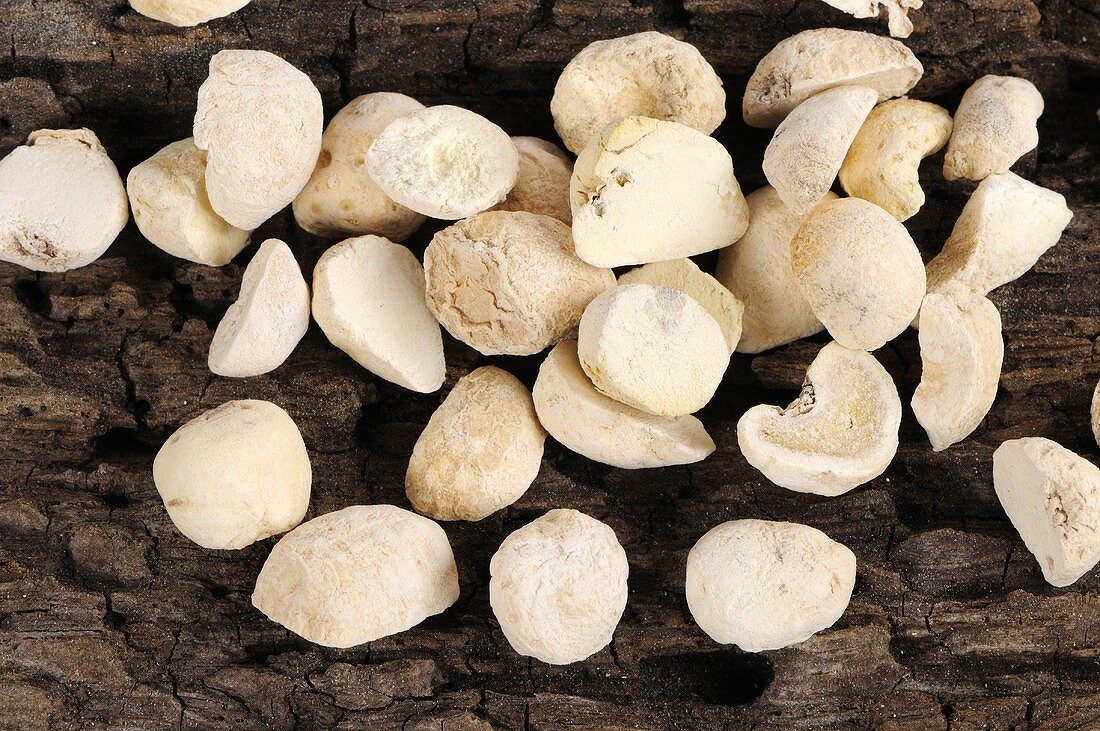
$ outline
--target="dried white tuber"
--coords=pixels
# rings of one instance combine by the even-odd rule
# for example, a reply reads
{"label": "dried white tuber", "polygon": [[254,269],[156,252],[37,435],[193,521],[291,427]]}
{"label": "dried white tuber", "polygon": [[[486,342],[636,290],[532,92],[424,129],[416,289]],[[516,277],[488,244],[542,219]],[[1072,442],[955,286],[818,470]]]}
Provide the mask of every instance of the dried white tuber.
{"label": "dried white tuber", "polygon": [[877,18],[880,14],[881,7],[885,6],[888,18],[888,24],[890,35],[894,37],[905,38],[912,34],[913,28],[913,23],[908,17],[909,9],[920,9],[923,5],[923,0],[824,0],[827,4],[851,15],[856,18]]}
{"label": "dried white tuber", "polygon": [[137,12],[150,18],[180,27],[190,27],[232,14],[249,4],[250,0],[129,0],[130,6]]}
{"label": "dried white tuber", "polygon": [[118,172],[94,133],[87,129],[67,130],[44,130],[31,133],[25,146],[18,147],[0,161],[0,261],[11,262],[35,271],[62,272],[87,265],[102,255],[126,225],[129,215],[126,192]]}
{"label": "dried white tuber", "polygon": [[919,210],[926,200],[920,185],[918,171],[921,159],[938,151],[946,144],[952,129],[952,118],[946,110],[932,103],[905,98],[886,101],[872,110],[853,141],[839,172],[840,182],[849,195],[867,200],[881,207],[900,221],[905,221]]}
{"label": "dried white tuber", "polygon": [[206,549],[239,549],[264,538],[290,530],[302,520],[308,507],[312,478],[309,458],[301,435],[293,420],[283,409],[265,400],[231,401],[206,412],[180,427],[160,449],[153,463],[153,481],[172,521],[182,534]]}
{"label": "dried white tuber", "polygon": [[386,195],[398,203],[426,216],[449,220],[461,219],[490,208],[503,200],[516,182],[519,170],[519,154],[504,129],[472,111],[449,105],[440,105],[419,110],[395,119],[375,138],[366,155],[367,171]]}
{"label": "dried white tuber", "polygon": [[956,111],[953,131],[947,146],[943,172],[947,180],[963,179],[982,180],[993,174],[1006,172],[1023,155],[1038,145],[1037,121],[1044,109],[1044,102],[1040,93],[1032,83],[1024,79],[1013,77],[986,75],[976,81],[964,94]]}
{"label": "dried white tuber", "polygon": [[1043,253],[1057,243],[1073,215],[1060,194],[1029,182],[1010,172],[992,175],[981,182],[971,195],[942,250],[926,267],[928,292],[985,295],[993,289],[1018,278],[1032,267]]}
{"label": "dried white tuber", "polygon": [[445,365],[440,327],[426,305],[423,268],[411,251],[382,237],[364,236],[338,243],[323,254],[314,269],[312,315],[330,341],[372,373],[411,390],[426,393],[439,390],[445,376]]}
{"label": "dried white tuber", "polygon": [[357,505],[314,518],[283,537],[272,550],[258,576],[252,599],[253,605],[271,619],[309,641],[328,647],[345,648],[360,645],[412,628],[430,616],[443,612],[458,599],[460,592],[456,566],[447,535],[439,525],[428,519],[392,505]]}
{"label": "dried white tuber", "polygon": [[229,308],[217,327],[209,349],[208,364],[211,371],[218,375],[233,377],[257,376],[274,370],[287,359],[308,329],[311,308],[310,291],[292,252],[284,242],[270,238],[262,244],[244,272],[239,298]]}
{"label": "dried white tuber", "polygon": [[539,472],[546,433],[538,422],[530,392],[516,377],[496,367],[486,366],[477,369],[460,379],[431,418],[414,446],[405,479],[407,497],[417,511],[437,520],[480,520],[518,500],[530,486]]}
{"label": "dried white tuber", "polygon": [[764,154],[763,170],[768,180],[788,207],[797,215],[804,215],[825,198],[838,174],[853,141],[877,100],[876,90],[860,86],[843,86],[821,92],[800,104],[780,123]]}
{"label": "dried white tuber", "polygon": [[703,271],[691,260],[686,258],[648,264],[624,273],[618,280],[619,285],[642,284],[669,287],[682,291],[697,301],[718,323],[726,340],[730,353],[736,349],[741,334],[744,305],[716,279]]}
{"label": "dried white tuber", "polygon": [[538,138],[521,136],[511,138],[519,155],[519,172],[515,183],[505,199],[490,210],[521,211],[550,216],[568,224],[572,221],[569,191],[570,182],[573,166],[568,157],[556,145]]}
{"label": "dried white tuber", "polygon": [[574,509],[555,509],[509,535],[491,559],[489,596],[492,609],[508,642],[517,653],[551,664],[562,665],[584,660],[610,643],[627,601],[628,564],[626,555],[611,527]]}
{"label": "dried white tuber", "polygon": [[1100,469],[1087,460],[1048,439],[1034,437],[1005,441],[993,454],[994,487],[1000,503],[1028,549],[1035,557],[1047,582],[1058,587],[1069,586],[1094,567],[1100,559]]}
{"label": "dried white tuber", "polygon": [[830,343],[820,351],[810,366],[800,396],[786,408],[758,404],[744,413],[737,425],[738,444],[747,461],[774,483],[787,489],[827,496],[842,494],[879,476],[888,467],[896,452],[902,409],[897,390],[890,376],[871,354]]}
{"label": "dried white tuber", "polygon": [[541,425],[558,441],[571,450],[595,461],[624,469],[650,468],[699,462],[715,451],[715,445],[700,421],[692,416],[666,417],[649,414],[616,401],[600,393],[580,367],[576,341],[561,341],[550,353],[540,368],[533,390],[534,403]]}
{"label": "dried white tuber", "polygon": [[707,404],[717,389],[729,362],[730,352],[720,326],[698,302],[683,291],[669,287],[636,284],[614,288],[594,299],[585,311],[579,326],[578,350],[581,366],[599,391],[625,404],[656,415],[677,416],[695,412]]}
{"label": "dried white tuber", "polygon": [[640,117],[629,117],[607,125],[582,152],[575,165],[571,183],[574,240],[578,256],[592,265],[606,267],[647,263],[685,257],[726,246],[737,240],[748,226],[748,209],[735,176],[731,157],[719,142],[694,129],[681,124]]}
{"label": "dried white tuber", "polygon": [[[737,345],[737,352],[757,353],[807,337],[824,329],[801,292],[791,267],[791,241],[804,219],[791,211],[780,199],[774,188],[766,186],[747,196],[750,220],[749,228],[738,242],[721,250],[715,276],[744,306],[741,335]],[[834,200],[838,196],[828,191],[824,201]]]}
{"label": "dried white tuber", "polygon": [[379,92],[358,97],[338,112],[330,122],[322,137],[322,146],[316,166],[308,182],[293,201],[293,211],[298,225],[318,236],[339,237],[372,234],[386,237],[394,241],[403,241],[424,223],[424,216],[396,202],[384,193],[367,171],[366,154],[372,143],[391,122],[398,118],[424,108],[418,101],[402,94]]}
{"label": "dried white tuber", "polygon": [[213,56],[209,65],[209,76],[199,89],[197,110],[194,122],[194,142],[198,148],[207,152],[206,188],[212,208],[231,225],[251,231],[290,203],[307,183],[315,167],[321,147],[324,114],[320,94],[309,77],[281,58],[265,51],[247,50],[224,50]]}
{"label": "dried white tuber", "polygon": [[906,94],[923,75],[923,67],[910,50],[898,41],[868,33],[834,28],[823,28],[804,31],[783,40],[759,62],[747,84],[743,102],[743,117],[750,126],[774,128],[800,103],[819,92],[839,86],[856,85],[876,89],[879,102]]}
{"label": "dried white tuber", "polygon": [[814,312],[837,342],[849,348],[875,350],[902,333],[917,315],[926,289],[925,271],[920,254],[905,227],[888,213],[872,203],[856,198],[847,198],[823,203],[806,217],[791,243],[792,269],[803,295]]}
{"label": "dried white tuber", "polygon": [[213,211],[207,194],[205,180],[208,153],[197,148],[192,137],[169,145],[132,169],[127,178],[127,190],[135,221],[142,234],[153,244],[171,255],[201,264],[220,266],[227,264],[250,242],[250,232],[234,227]]}
{"label": "dried white tuber", "polygon": [[577,258],[569,226],[554,218],[526,212],[496,211],[474,215],[435,234],[424,254],[427,305],[450,334],[484,354],[530,355],[574,334],[585,308],[600,293],[615,286],[613,271],[592,266]]}
{"label": "dried white tuber", "polygon": [[685,589],[689,609],[700,628],[717,643],[735,644],[747,653],[778,649],[803,641],[834,624],[842,616],[850,600],[856,576],[856,558],[852,551],[815,528],[799,524],[748,519],[726,522],[708,531],[688,553]]}
{"label": "dried white tuber", "polygon": [[922,364],[921,380],[912,398],[912,409],[918,421],[928,434],[934,451],[941,451],[965,438],[981,423],[996,397],[1004,351],[999,311],[988,299],[976,295],[959,298],[932,293],[926,296],[920,311],[919,341]]}
{"label": "dried white tuber", "polygon": [[551,104],[555,127],[568,149],[579,154],[605,125],[623,117],[641,116],[681,123],[707,134],[713,132],[725,117],[725,95],[721,80],[695,47],[658,32],[650,31],[592,43],[583,49],[567,64],[557,82]]}

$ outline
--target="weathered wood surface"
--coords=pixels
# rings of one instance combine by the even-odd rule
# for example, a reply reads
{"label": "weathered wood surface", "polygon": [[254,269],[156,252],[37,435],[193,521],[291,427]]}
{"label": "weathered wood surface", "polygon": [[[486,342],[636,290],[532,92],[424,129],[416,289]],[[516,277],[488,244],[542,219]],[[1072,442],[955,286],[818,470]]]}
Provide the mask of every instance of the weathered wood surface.
{"label": "weathered wood surface", "polygon": [[[414,395],[375,379],[327,344],[315,326],[285,366],[269,376],[239,381],[211,377],[204,364],[213,326],[234,297],[251,248],[222,270],[175,261],[143,241],[132,225],[100,262],[65,275],[42,275],[0,264],[0,728],[432,728],[1100,729],[1100,571],[1061,591],[1048,587],[996,502],[991,485],[991,452],[1005,438],[1040,434],[1096,457],[1087,417],[1090,392],[1100,373],[1099,100],[1100,24],[1098,0],[927,0],[910,43],[928,69],[914,95],[954,106],[968,82],[986,72],[1015,73],[1035,80],[1047,98],[1039,150],[1018,163],[1017,172],[1065,194],[1076,215],[1065,237],[1029,274],[992,295],[1004,317],[1007,351],[1001,393],[986,423],[964,444],[935,455],[908,412],[897,460],[881,479],[840,498],[822,499],[777,489],[746,465],[735,446],[735,420],[750,404],[788,400],[821,340],[734,362],[716,400],[702,414],[720,448],[702,465],[631,473],[591,464],[550,442],[540,478],[519,504],[479,524],[447,525],[459,564],[463,596],[451,610],[404,634],[344,652],[320,649],[291,635],[250,607],[250,591],[271,540],[239,552],[202,551],[174,531],[151,484],[150,463],[161,441],[183,421],[232,397],[268,398],[286,407],[302,427],[315,466],[313,516],[359,502],[405,503],[402,480],[411,445],[441,396]],[[763,183],[759,165],[767,134],[739,123],[740,93],[757,59],[790,32],[830,24],[883,31],[882,22],[855,21],[814,0],[509,1],[257,0],[237,16],[184,31],[141,18],[119,0],[0,0],[0,119],[0,154],[38,127],[85,125],[96,130],[123,172],[167,142],[186,136],[209,55],[225,47],[254,47],[280,53],[312,75],[333,114],[342,101],[371,90],[399,90],[429,101],[467,104],[519,134],[552,135],[547,105],[556,74],[590,40],[653,27],[696,43],[726,79],[732,114],[717,136],[730,146],[746,191]],[[853,602],[838,626],[797,647],[756,656],[718,647],[691,624],[682,593],[685,552],[709,526],[738,517],[768,517],[814,524],[856,551],[861,567]],[[505,534],[554,506],[572,506],[604,519],[617,531],[631,561],[630,602],[612,646],[584,663],[558,669],[520,658],[507,646],[487,606],[487,561]],[[924,170],[930,203],[909,225],[926,257],[941,245],[970,188],[944,182],[932,162]],[[915,336],[910,332],[880,352],[907,401],[920,375]],[[254,237],[283,236],[310,268],[327,243],[299,232],[284,212]],[[453,341],[448,346],[449,383],[484,360]],[[531,383],[536,360],[493,359]]]}

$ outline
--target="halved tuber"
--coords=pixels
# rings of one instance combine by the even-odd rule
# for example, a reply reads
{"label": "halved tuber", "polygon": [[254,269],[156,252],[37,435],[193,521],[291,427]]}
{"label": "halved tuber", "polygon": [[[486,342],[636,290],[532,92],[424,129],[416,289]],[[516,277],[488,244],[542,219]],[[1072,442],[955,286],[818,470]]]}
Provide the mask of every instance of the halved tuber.
{"label": "halved tuber", "polygon": [[597,462],[625,469],[642,469],[699,462],[715,451],[715,445],[700,421],[692,416],[669,417],[652,415],[616,401],[600,393],[580,367],[576,341],[568,340],[560,343],[551,351],[540,368],[533,390],[534,403],[541,425],[558,441],[569,449]]}
{"label": "halved tuber", "polygon": [[926,200],[920,185],[918,170],[921,160],[941,149],[950,137],[953,121],[946,109],[932,103],[910,99],[896,99],[882,103],[872,110],[853,141],[839,172],[840,183],[849,195],[867,200],[881,207],[900,221],[905,221],[919,210]]}
{"label": "halved tuber", "polygon": [[934,451],[941,451],[967,437],[982,421],[992,405],[997,392],[1004,351],[999,311],[989,300],[977,295],[959,298],[932,293],[925,297],[920,313],[921,324],[919,338],[922,367],[921,380],[912,398],[912,408],[918,421],[928,434]]}
{"label": "halved tuber", "polygon": [[1100,562],[1100,469],[1084,458],[1048,439],[1033,437],[1006,441],[993,454],[994,488],[1003,508],[1029,550],[1035,557],[1047,582],[1058,587],[1069,586]]}
{"label": "halved tuber", "polygon": [[877,477],[888,467],[896,452],[902,409],[897,390],[891,377],[871,354],[830,343],[821,350],[808,369],[802,394],[786,408],[760,405],[747,410],[737,424],[738,444],[747,461],[774,483],[791,490],[829,496],[842,494]]}

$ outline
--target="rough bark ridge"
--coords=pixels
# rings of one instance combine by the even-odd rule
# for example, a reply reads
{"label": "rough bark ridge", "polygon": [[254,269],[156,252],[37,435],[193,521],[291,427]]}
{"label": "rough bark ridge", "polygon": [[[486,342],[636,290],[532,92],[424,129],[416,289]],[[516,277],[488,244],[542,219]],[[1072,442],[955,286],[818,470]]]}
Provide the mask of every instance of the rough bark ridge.
{"label": "rough bark ridge", "polygon": [[[222,270],[171,259],[143,241],[132,224],[101,262],[60,276],[0,266],[0,728],[492,728],[1073,729],[1100,728],[1100,572],[1063,591],[1048,587],[996,502],[991,485],[991,452],[1005,438],[1042,434],[1095,458],[1087,417],[1090,392],[1100,372],[1100,258],[1095,85],[1100,78],[1100,7],[1095,0],[928,0],[909,42],[928,70],[914,94],[953,107],[968,82],[987,72],[1031,77],[1047,97],[1039,150],[1016,165],[1021,175],[1066,194],[1076,215],[1063,240],[1030,273],[992,295],[1004,316],[1007,351],[1001,393],[986,423],[965,443],[936,455],[908,412],[897,459],[883,477],[849,495],[827,500],[777,489],[746,465],[735,446],[735,419],[751,404],[791,398],[822,338],[753,358],[735,357],[725,384],[703,417],[720,446],[713,458],[693,467],[638,473],[602,468],[550,444],[540,477],[520,504],[479,524],[446,525],[458,556],[463,592],[456,607],[409,632],[342,653],[314,647],[265,620],[248,602],[254,579],[272,541],[236,553],[202,551],[174,531],[150,481],[151,460],[162,440],[183,421],[232,397],[266,398],[287,407],[304,432],[316,470],[311,516],[363,501],[406,504],[401,483],[411,446],[441,396],[419,396],[377,381],[332,347],[314,326],[290,361],[270,376],[239,381],[211,377],[204,364],[213,326],[232,300],[252,248]],[[121,2],[0,0],[0,154],[38,127],[89,125],[124,171],[162,146],[188,135],[197,91],[211,53],[227,47],[257,47],[282,54],[314,77],[332,115],[342,101],[369,90],[401,90],[429,103],[464,103],[518,134],[552,135],[547,103],[559,69],[590,40],[657,27],[696,44],[724,76],[730,96],[730,119],[717,134],[731,148],[746,191],[763,183],[759,165],[768,134],[739,123],[740,91],[757,60],[781,38],[804,28],[833,24],[883,32],[883,21],[856,21],[816,1],[445,0],[257,0],[236,16],[184,31],[140,17]],[[707,528],[738,516],[808,522],[851,547],[860,558],[859,578],[851,608],[836,627],[795,648],[756,656],[713,645],[690,621],[681,591],[685,552]],[[504,535],[553,506],[573,506],[611,523],[632,561],[630,603],[613,645],[584,663],[558,669],[518,657],[506,644],[487,607],[488,560]],[[922,168],[930,202],[909,224],[927,259],[941,246],[971,186],[943,182],[936,158]],[[907,400],[920,376],[916,338],[910,332],[880,352]],[[535,362],[483,358],[449,341],[449,383],[483,362],[496,362],[531,383]],[[254,237],[284,236],[307,268],[327,244],[297,231],[285,212]]]}

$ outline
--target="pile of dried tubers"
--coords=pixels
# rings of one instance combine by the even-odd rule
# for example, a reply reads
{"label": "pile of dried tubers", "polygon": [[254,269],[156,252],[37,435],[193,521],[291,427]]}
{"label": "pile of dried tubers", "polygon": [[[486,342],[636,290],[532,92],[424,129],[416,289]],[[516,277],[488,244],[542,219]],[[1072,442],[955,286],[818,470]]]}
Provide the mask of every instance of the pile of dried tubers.
{"label": "pile of dried tubers", "polygon": [[[279,368],[315,320],[329,340],[371,373],[415,392],[437,392],[446,376],[441,328],[483,355],[544,356],[532,391],[504,369],[483,366],[456,381],[411,451],[405,485],[412,511],[389,505],[354,506],[302,523],[311,497],[311,459],[289,414],[268,401],[232,401],[199,416],[171,435],[155,459],[152,476],[175,527],[203,548],[235,549],[283,532],[258,577],[252,603],[267,616],[313,643],[348,648],[405,630],[453,605],[460,593],[455,560],[440,521],[477,521],[516,502],[538,476],[547,434],[590,460],[629,470],[703,461],[716,447],[696,413],[713,398],[734,352],[759,353],[826,330],[832,338],[809,367],[802,393],[791,405],[750,407],[736,427],[743,457],[778,487],[827,496],[843,494],[881,475],[895,457],[903,407],[893,380],[871,352],[917,326],[924,373],[910,405],[935,450],[947,449],[977,428],[996,397],[1004,350],[1000,316],[986,294],[1025,273],[1060,237],[1072,215],[1062,196],[1014,175],[1009,168],[1035,145],[1043,98],[1025,79],[987,75],[970,86],[954,115],[934,104],[905,97],[923,75],[921,63],[899,40],[825,27],[786,38],[760,61],[742,100],[746,123],[775,130],[762,162],[769,186],[743,196],[728,151],[710,135],[726,116],[726,97],[719,77],[695,47],[654,31],[591,43],[563,69],[550,104],[556,128],[576,163],[550,141],[509,135],[485,117],[456,106],[426,106],[400,93],[371,93],[353,100],[323,129],[322,97],[306,75],[270,52],[220,51],[199,93],[192,138],[171,144],[129,172],[126,185],[90,130],[39,130],[0,163],[0,260],[52,273],[88,265],[104,252],[133,215],[144,237],[173,256],[212,266],[225,265],[249,243],[252,230],[289,204],[301,228],[339,241],[319,259],[309,285],[284,241],[263,241],[244,273],[240,294],[212,335],[208,366],[214,374],[242,379]],[[854,553],[808,525],[738,519],[710,529],[687,556],[685,591],[691,614],[707,636],[754,652],[790,646],[834,624],[848,606],[857,573]],[[609,644],[627,602],[628,558],[610,527],[575,510],[558,508],[507,536],[491,561],[490,602],[502,631],[517,652],[555,665],[580,661]],[[1047,439],[1006,441],[994,454],[995,493],[1051,585],[1070,585],[1100,560],[1100,469]],[[926,266],[904,224],[925,203],[917,167],[943,147],[945,178],[980,181],[939,255]],[[428,217],[455,222],[435,234],[421,261],[402,244]],[[721,249],[713,277],[687,257]],[[912,0],[885,4],[901,29]],[[142,12],[166,13],[172,3],[132,0]],[[245,3],[227,0],[205,10],[230,12]]]}

